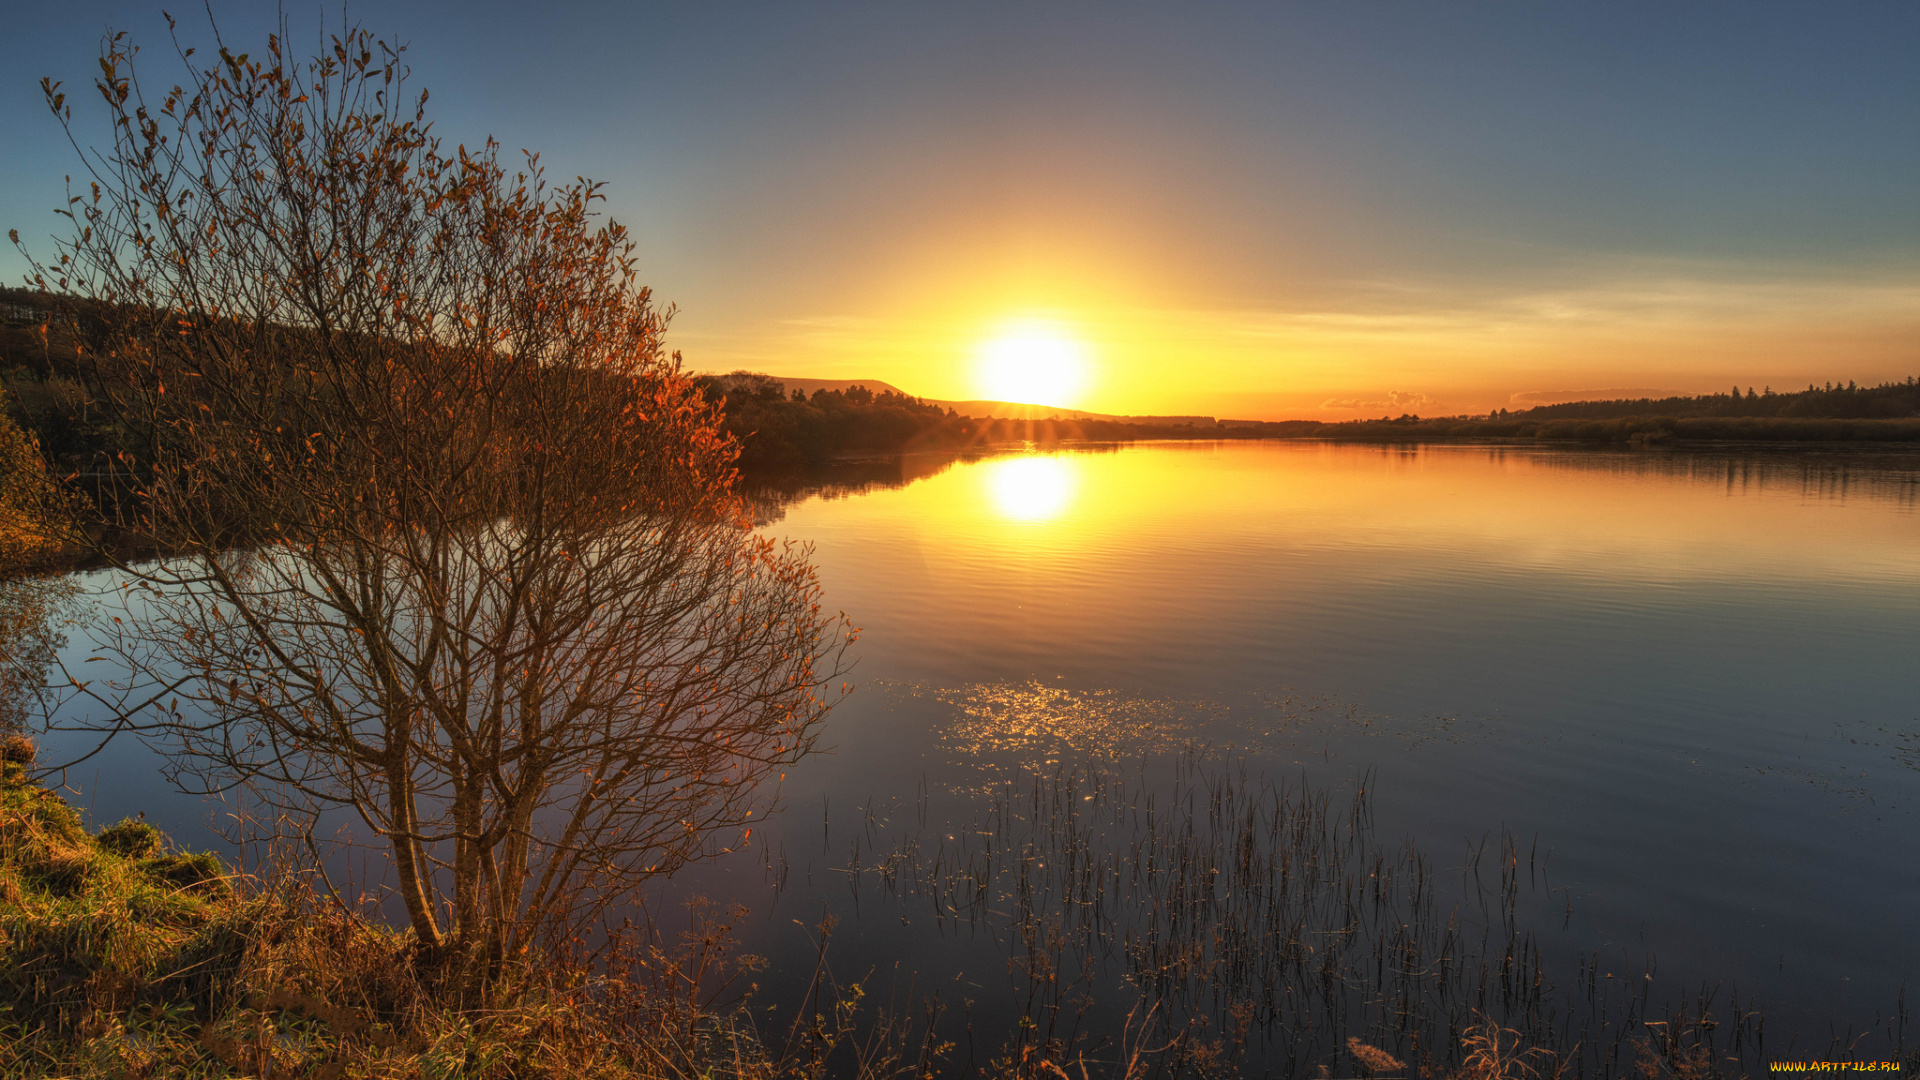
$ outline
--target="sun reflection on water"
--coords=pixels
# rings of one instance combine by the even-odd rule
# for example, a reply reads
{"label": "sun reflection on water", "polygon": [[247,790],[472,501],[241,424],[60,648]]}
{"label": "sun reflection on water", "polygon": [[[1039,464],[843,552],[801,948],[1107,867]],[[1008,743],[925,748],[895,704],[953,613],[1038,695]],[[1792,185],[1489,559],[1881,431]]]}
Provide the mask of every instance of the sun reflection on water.
{"label": "sun reflection on water", "polygon": [[1002,518],[1025,523],[1048,523],[1060,519],[1071,505],[1078,480],[1078,466],[1069,457],[1036,454],[1002,459],[988,463],[982,470],[983,481],[994,507]]}
{"label": "sun reflection on water", "polygon": [[952,765],[987,771],[1030,771],[1070,759],[1113,761],[1177,754],[1208,756],[1222,754],[1289,755],[1306,751],[1319,758],[1335,739],[1394,738],[1409,747],[1439,741],[1466,746],[1480,741],[1496,730],[1491,719],[1436,715],[1391,717],[1327,695],[1304,694],[1285,688],[1187,698],[1163,697],[1121,689],[1056,686],[1038,680],[973,682],[947,687],[879,679],[866,683],[918,714],[937,716],[934,739]]}

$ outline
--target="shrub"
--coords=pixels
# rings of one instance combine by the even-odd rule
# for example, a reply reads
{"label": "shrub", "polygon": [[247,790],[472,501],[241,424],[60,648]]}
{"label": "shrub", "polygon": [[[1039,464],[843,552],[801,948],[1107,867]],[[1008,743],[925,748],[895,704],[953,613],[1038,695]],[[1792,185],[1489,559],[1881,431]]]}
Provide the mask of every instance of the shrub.
{"label": "shrub", "polygon": [[123,858],[130,859],[146,859],[159,855],[163,838],[159,830],[141,820],[125,819],[119,823],[100,832],[95,839],[99,847]]}
{"label": "shrub", "polygon": [[0,739],[0,762],[29,766],[33,763],[37,755],[37,747],[31,738],[20,734],[13,734]]}

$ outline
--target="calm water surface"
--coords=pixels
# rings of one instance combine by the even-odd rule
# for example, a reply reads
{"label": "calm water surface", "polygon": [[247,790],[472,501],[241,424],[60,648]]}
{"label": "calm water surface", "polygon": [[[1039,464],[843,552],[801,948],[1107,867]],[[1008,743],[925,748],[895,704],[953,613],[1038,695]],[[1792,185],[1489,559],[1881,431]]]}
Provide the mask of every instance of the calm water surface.
{"label": "calm water surface", "polygon": [[[678,889],[738,896],[755,911],[748,943],[803,978],[812,953],[793,922],[831,908],[849,918],[835,938],[842,970],[912,969],[927,986],[968,979],[981,954],[853,890],[834,872],[854,831],[899,828],[923,797],[947,820],[964,820],[983,781],[1054,763],[1136,759],[1195,745],[1256,772],[1344,791],[1369,770],[1379,833],[1414,838],[1442,867],[1460,868],[1469,846],[1504,829],[1551,852],[1553,948],[1652,969],[1665,986],[1719,984],[1767,1008],[1769,1047],[1864,1026],[1894,1010],[1920,950],[1920,459],[1837,454],[1725,455],[1245,442],[1013,454],[960,462],[908,459],[893,482],[824,486],[769,513],[768,533],[811,543],[829,600],[862,628],[855,691],[827,724],[827,753],[789,775],[786,812],[755,835],[762,848],[691,873]],[[102,820],[135,810],[191,816],[153,791],[136,755],[121,755],[113,777],[82,777]],[[776,903],[767,886],[774,860],[790,867]]]}
{"label": "calm water surface", "polygon": [[1776,1029],[1863,1021],[1889,1009],[1920,965],[1920,461],[1835,455],[1724,456],[1266,442],[1134,446],[1111,451],[1018,455],[958,465],[901,487],[799,501],[771,531],[812,542],[829,596],[862,627],[860,689],[831,723],[835,754],[793,778],[794,819],[832,798],[908,797],[916,780],[960,775],[981,755],[1008,763],[1079,753],[1131,753],[1190,738],[1242,747],[1264,768],[1335,785],[1371,766],[1382,832],[1412,834],[1444,860],[1502,826],[1547,846],[1589,944],[1654,954],[1663,973],[1726,984],[1766,1003]]}

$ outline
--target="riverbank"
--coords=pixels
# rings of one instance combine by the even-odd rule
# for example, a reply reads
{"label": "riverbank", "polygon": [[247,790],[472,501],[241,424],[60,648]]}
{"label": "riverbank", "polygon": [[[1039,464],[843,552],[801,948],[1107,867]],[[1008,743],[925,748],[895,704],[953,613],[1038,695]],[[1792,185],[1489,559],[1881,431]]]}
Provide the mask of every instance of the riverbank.
{"label": "riverbank", "polygon": [[32,779],[33,743],[17,734],[0,742],[0,1075],[11,1076],[257,1076],[317,1078],[431,1076],[655,1077],[693,1070],[662,1068],[663,1043],[640,1027],[617,1025],[585,999],[590,973],[580,966],[548,966],[494,1010],[466,1013],[437,1004],[410,938],[317,895],[308,876],[284,872],[262,879],[241,874],[213,854],[178,850],[157,828],[133,819],[91,833],[61,795]]}

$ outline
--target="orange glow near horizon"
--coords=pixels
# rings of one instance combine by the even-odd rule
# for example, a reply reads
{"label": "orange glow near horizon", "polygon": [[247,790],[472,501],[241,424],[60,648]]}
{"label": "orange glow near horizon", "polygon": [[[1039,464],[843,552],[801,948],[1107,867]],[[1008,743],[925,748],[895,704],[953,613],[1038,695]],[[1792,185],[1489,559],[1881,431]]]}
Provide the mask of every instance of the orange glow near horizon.
{"label": "orange glow near horizon", "polygon": [[979,290],[987,294],[954,302],[957,284],[930,278],[920,300],[891,299],[865,313],[790,320],[735,353],[698,337],[688,343],[705,371],[745,368],[779,376],[884,381],[914,395],[948,401],[989,399],[1121,415],[1194,414],[1239,419],[1347,419],[1385,415],[1478,413],[1582,396],[1712,393],[1734,383],[1782,390],[1843,376],[1866,384],[1913,375],[1910,346],[1920,310],[1920,290],[1840,281],[1777,287],[1671,283],[1642,289],[1628,279],[1588,289],[1434,301],[1431,308],[1412,302],[1307,310],[1160,306],[1118,287]]}

